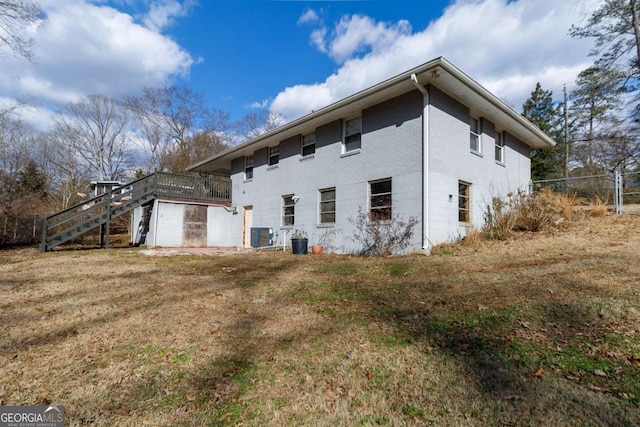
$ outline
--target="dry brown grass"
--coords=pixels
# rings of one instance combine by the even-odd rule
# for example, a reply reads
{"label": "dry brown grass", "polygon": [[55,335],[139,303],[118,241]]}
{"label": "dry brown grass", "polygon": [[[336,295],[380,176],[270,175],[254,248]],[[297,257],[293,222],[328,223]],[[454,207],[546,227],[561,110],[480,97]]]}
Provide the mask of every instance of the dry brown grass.
{"label": "dry brown grass", "polygon": [[0,367],[0,403],[6,405],[64,403],[69,425],[346,425],[640,425],[640,262],[640,217],[608,216],[569,224],[565,229],[478,244],[441,246],[432,256],[373,258],[338,256],[296,256],[286,253],[253,253],[249,255],[149,257],[134,249],[60,251],[44,254],[31,250],[0,251]]}
{"label": "dry brown grass", "polygon": [[603,217],[607,215],[608,211],[608,207],[600,198],[596,197],[589,203],[588,213],[588,217]]}

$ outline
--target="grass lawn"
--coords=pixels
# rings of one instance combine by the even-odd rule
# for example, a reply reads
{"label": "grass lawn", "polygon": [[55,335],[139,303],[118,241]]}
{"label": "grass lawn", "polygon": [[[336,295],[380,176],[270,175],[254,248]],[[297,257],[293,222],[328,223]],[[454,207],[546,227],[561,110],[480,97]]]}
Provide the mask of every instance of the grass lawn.
{"label": "grass lawn", "polygon": [[33,249],[0,250],[0,405],[65,404],[67,425],[121,425],[214,426],[235,425],[320,426],[435,425],[439,426],[640,425],[640,216],[611,216],[568,223],[563,230],[518,236],[512,240],[439,246],[431,256],[372,258],[333,255],[305,256],[276,252],[215,256],[148,256],[138,249],[57,251],[42,254]]}

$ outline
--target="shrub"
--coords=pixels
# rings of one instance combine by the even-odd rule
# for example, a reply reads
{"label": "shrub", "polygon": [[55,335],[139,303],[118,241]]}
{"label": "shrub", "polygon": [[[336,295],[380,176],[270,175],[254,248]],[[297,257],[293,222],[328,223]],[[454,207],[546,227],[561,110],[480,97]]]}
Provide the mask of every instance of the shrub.
{"label": "shrub", "polygon": [[587,213],[587,217],[605,217],[608,211],[607,205],[597,196],[589,203],[589,207]]}
{"label": "shrub", "polygon": [[482,230],[483,234],[492,239],[505,240],[511,235],[517,220],[517,209],[515,209],[514,203],[516,200],[510,193],[505,200],[495,196],[492,200],[491,206],[487,206],[487,209],[484,214],[485,223]]}
{"label": "shrub", "polygon": [[530,195],[520,189],[515,193],[509,193],[505,199],[494,197],[491,206],[488,206],[484,215],[485,223],[482,230],[483,235],[489,238],[503,240],[508,239],[514,230],[536,232],[544,228],[554,225],[562,215],[563,208],[560,203],[561,202],[549,188]]}
{"label": "shrub", "polygon": [[555,193],[555,197],[560,208],[565,219],[570,221],[574,220],[574,215],[577,206],[584,205],[585,203],[584,199],[577,196],[576,191],[571,193]]}
{"label": "shrub", "polygon": [[353,224],[355,228],[352,239],[362,247],[360,254],[382,256],[399,252],[405,249],[410,245],[413,234],[413,230],[418,221],[415,217],[411,216],[406,221],[398,215],[393,216],[389,219],[385,220],[377,220],[359,208],[358,213],[355,217],[349,217],[349,222]]}
{"label": "shrub", "polygon": [[480,232],[476,229],[474,228],[469,231],[466,234],[461,240],[465,245],[474,246],[476,246],[482,243],[482,236]]}
{"label": "shrub", "polygon": [[517,217],[516,227],[522,231],[536,232],[555,224],[558,219],[562,217],[562,210],[557,198],[551,189],[546,189],[529,195],[521,190],[518,192]]}

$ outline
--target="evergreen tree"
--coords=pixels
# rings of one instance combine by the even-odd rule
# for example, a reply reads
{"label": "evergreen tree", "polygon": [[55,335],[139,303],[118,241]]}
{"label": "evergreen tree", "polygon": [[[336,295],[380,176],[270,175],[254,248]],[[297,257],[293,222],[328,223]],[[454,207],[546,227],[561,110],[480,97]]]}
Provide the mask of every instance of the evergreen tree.
{"label": "evergreen tree", "polygon": [[524,102],[522,115],[530,121],[549,136],[556,141],[556,146],[536,150],[531,158],[532,180],[540,180],[557,178],[562,176],[565,160],[564,137],[562,133],[561,118],[554,104],[553,99],[552,91],[543,90],[539,82],[535,88],[530,97]]}
{"label": "evergreen tree", "polygon": [[591,15],[586,25],[582,27],[572,26],[570,33],[573,37],[588,38],[595,38],[596,44],[591,54],[599,57],[597,64],[606,68],[628,68],[630,76],[637,76],[640,69],[640,0],[604,0],[600,6]]}
{"label": "evergreen tree", "polygon": [[25,196],[32,196],[41,199],[47,196],[47,182],[45,173],[41,171],[34,160],[30,160],[24,168],[18,173],[18,185],[21,193]]}
{"label": "evergreen tree", "polygon": [[587,174],[597,174],[612,170],[621,165],[620,154],[628,151],[628,138],[624,138],[625,130],[620,119],[624,77],[621,73],[609,68],[595,65],[581,72],[578,76],[575,89],[571,92],[572,106],[572,118],[575,119],[576,128],[574,132],[575,148],[573,158]]}

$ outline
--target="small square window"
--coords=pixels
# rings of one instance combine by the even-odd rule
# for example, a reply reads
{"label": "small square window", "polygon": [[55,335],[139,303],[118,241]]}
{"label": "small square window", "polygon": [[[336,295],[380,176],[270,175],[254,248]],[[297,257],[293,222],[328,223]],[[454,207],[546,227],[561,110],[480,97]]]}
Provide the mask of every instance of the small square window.
{"label": "small square window", "polygon": [[374,222],[391,220],[392,216],[392,191],[391,178],[370,182],[369,211],[369,217],[370,221]]}
{"label": "small square window", "polygon": [[282,226],[294,226],[295,205],[294,196],[295,195],[291,194],[282,196],[283,203],[282,220]]}
{"label": "small square window", "polygon": [[253,175],[254,155],[250,155],[245,157],[245,180],[251,180],[253,177]]}
{"label": "small square window", "polygon": [[303,157],[313,155],[315,152],[315,133],[310,133],[312,134],[305,135],[302,137],[301,146],[301,154]]}
{"label": "small square window", "polygon": [[320,195],[319,210],[320,224],[331,224],[335,223],[336,205],[336,190],[334,186],[333,188],[323,189],[319,191]]}
{"label": "small square window", "polygon": [[268,156],[268,166],[274,166],[278,164],[279,162],[279,145],[271,147],[269,147]]}
{"label": "small square window", "polygon": [[344,125],[343,153],[346,153],[358,150],[361,148],[362,122],[361,116],[359,116],[349,120],[345,120]]}
{"label": "small square window", "polygon": [[458,213],[460,222],[469,223],[471,222],[470,201],[470,190],[471,184],[463,181],[459,181],[458,185],[459,189],[458,194]]}
{"label": "small square window", "polygon": [[495,139],[495,160],[500,163],[504,163],[505,159],[505,137],[504,132],[497,132]]}
{"label": "small square window", "polygon": [[481,124],[480,119],[471,116],[470,121],[470,149],[475,152],[480,153],[482,152],[481,139]]}

